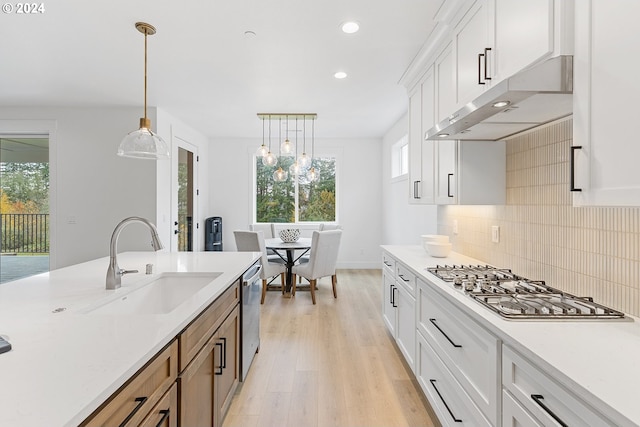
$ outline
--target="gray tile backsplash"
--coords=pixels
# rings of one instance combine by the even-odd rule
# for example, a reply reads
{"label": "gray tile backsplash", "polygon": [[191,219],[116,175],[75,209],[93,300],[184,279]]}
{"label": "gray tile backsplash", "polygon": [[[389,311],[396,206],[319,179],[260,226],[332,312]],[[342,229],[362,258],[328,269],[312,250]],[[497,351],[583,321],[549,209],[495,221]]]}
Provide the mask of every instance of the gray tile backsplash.
{"label": "gray tile backsplash", "polygon": [[[572,120],[569,118],[512,138],[507,143],[507,204],[499,206],[442,206],[438,208],[438,232],[450,235],[456,251],[497,266],[511,268],[514,272],[532,279],[544,280],[550,285],[580,296],[592,296],[596,301],[633,315],[640,316],[640,208],[574,208],[569,190],[569,150],[572,140]],[[491,243],[491,228],[494,224],[500,226],[500,243]],[[452,235],[453,219],[458,221],[458,235]]]}

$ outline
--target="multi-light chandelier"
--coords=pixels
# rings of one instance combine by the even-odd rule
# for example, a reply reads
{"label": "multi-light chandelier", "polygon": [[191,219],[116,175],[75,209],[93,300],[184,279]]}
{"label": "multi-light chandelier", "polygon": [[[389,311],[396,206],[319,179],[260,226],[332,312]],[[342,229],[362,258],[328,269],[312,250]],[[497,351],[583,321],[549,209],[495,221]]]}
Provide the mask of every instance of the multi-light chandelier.
{"label": "multi-light chandelier", "polygon": [[[290,175],[293,179],[304,177],[309,181],[317,181],[320,177],[313,164],[315,141],[315,121],[318,115],[314,113],[257,113],[258,117],[262,122],[263,132],[261,145],[258,149],[256,154],[265,166],[272,167],[278,166],[273,175],[274,181],[281,182],[286,181]],[[272,143],[272,121],[277,121],[278,129],[278,157],[271,151]],[[278,167],[279,157],[294,156],[294,160],[288,170],[282,169],[282,161]],[[311,121],[311,157],[306,152],[307,121]],[[302,128],[303,142],[301,155],[298,157],[298,134],[300,124]],[[289,140],[289,130],[290,122],[294,122],[295,130],[295,144]],[[268,145],[265,144],[265,130],[268,125]],[[286,128],[284,142],[282,138],[282,131],[283,123]]]}

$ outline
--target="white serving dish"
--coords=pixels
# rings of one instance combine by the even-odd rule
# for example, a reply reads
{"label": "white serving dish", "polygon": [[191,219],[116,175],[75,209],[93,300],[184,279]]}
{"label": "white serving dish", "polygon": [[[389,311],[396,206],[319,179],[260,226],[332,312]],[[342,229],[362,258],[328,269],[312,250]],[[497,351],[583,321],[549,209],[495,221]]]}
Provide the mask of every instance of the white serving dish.
{"label": "white serving dish", "polygon": [[424,242],[424,246],[427,252],[433,257],[447,257],[451,251],[452,247],[452,244],[448,242],[445,243],[441,242]]}

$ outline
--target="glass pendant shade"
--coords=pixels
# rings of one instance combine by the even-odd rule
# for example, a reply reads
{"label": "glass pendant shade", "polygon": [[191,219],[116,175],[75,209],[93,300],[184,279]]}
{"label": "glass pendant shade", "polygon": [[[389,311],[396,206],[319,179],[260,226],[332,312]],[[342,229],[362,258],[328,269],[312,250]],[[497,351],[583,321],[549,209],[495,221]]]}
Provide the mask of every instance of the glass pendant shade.
{"label": "glass pendant shade", "polygon": [[288,173],[280,167],[273,173],[273,177],[274,181],[281,182],[286,181],[288,177]]}
{"label": "glass pendant shade", "polygon": [[310,166],[311,160],[309,156],[308,157],[306,153],[304,153],[298,158],[297,162],[299,165],[301,169],[306,169]]}
{"label": "glass pendant shade", "polygon": [[290,155],[294,152],[294,147],[292,143],[290,142],[288,138],[281,144],[280,151],[282,155]]}
{"label": "glass pendant shade", "polygon": [[127,134],[120,143],[117,153],[117,155],[124,157],[155,160],[156,159],[165,159],[169,158],[169,153],[167,145],[163,139],[158,135],[152,132],[151,127],[150,119],[140,118],[140,128]]}
{"label": "glass pendant shade", "polygon": [[274,166],[277,164],[278,160],[277,156],[276,156],[272,153],[269,151],[266,156],[262,158],[263,165],[268,166]]}
{"label": "glass pendant shade", "polygon": [[269,152],[268,147],[263,143],[258,149],[256,152],[256,155],[263,158],[266,157]]}
{"label": "glass pendant shade", "polygon": [[307,179],[312,182],[315,182],[319,180],[320,176],[320,174],[318,170],[317,170],[313,167],[311,167],[308,172],[307,175]]}
{"label": "glass pendant shade", "polygon": [[297,161],[296,160],[289,168],[289,173],[290,173],[292,177],[297,177],[302,171]]}

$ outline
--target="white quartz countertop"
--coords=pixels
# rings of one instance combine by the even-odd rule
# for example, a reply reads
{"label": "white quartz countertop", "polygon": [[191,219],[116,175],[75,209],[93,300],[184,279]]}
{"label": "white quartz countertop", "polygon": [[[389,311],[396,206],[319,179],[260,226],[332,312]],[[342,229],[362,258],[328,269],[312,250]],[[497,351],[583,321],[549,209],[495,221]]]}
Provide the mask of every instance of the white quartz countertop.
{"label": "white quartz countertop", "polygon": [[[596,409],[612,418],[620,426],[640,426],[640,394],[637,389],[640,382],[640,319],[632,317],[620,320],[562,320],[558,321],[506,320],[427,271],[427,267],[448,264],[486,264],[478,260],[454,253],[445,258],[434,258],[428,255],[421,246],[381,246],[384,250],[407,266],[423,280],[432,284],[435,289],[459,306],[479,323],[496,335],[506,344],[512,347],[544,369],[553,378],[575,393]],[[558,287],[558,283],[549,285]],[[495,266],[505,268],[510,266]]]}
{"label": "white quartz countertop", "polygon": [[[123,276],[121,289],[105,290],[105,277],[109,261],[107,257],[0,285],[0,334],[12,344],[12,350],[0,355],[0,425],[13,427],[76,426],[90,414],[236,280],[261,256],[257,252],[202,252],[180,253],[156,252],[131,252],[118,255],[119,267],[126,269],[138,269],[140,273]],[[168,314],[130,315],[116,315],[87,313],[87,309],[114,298],[115,294],[124,295],[152,278],[168,272],[222,273]],[[153,264],[153,275],[145,275],[145,264]]]}

